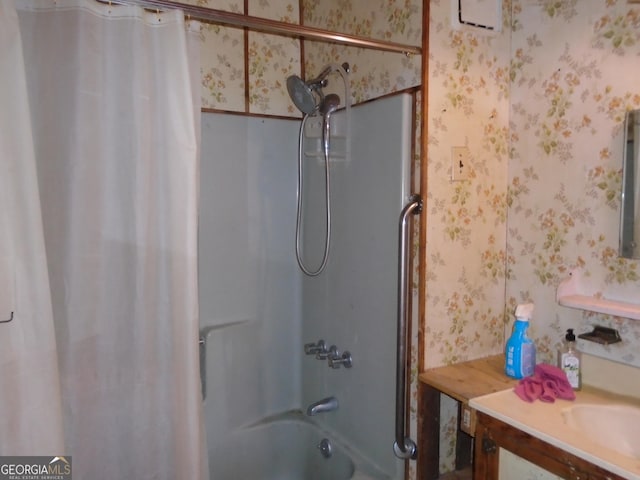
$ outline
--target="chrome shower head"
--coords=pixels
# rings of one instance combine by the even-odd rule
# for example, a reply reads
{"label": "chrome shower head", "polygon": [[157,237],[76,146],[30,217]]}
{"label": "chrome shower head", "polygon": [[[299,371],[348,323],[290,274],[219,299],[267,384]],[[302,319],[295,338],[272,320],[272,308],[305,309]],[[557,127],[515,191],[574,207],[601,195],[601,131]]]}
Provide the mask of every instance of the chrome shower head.
{"label": "chrome shower head", "polygon": [[314,92],[314,88],[305,82],[297,75],[292,75],[287,78],[287,90],[292,100],[298,109],[303,113],[309,115],[315,112],[318,108],[318,104]]}
{"label": "chrome shower head", "polygon": [[336,94],[331,94],[325,99],[322,89],[328,85],[327,76],[335,70],[340,71],[349,72],[349,64],[344,62],[341,67],[334,65],[327,65],[316,78],[305,82],[299,75],[292,75],[287,78],[287,90],[295,106],[303,113],[307,115],[313,114],[319,110],[322,115],[327,116],[337,109],[340,103],[340,98]]}
{"label": "chrome shower head", "polygon": [[319,107],[319,111],[323,116],[328,117],[332,113],[337,110],[341,102],[340,97],[336,94],[331,93],[326,96],[321,103]]}
{"label": "chrome shower head", "polygon": [[324,96],[321,88],[327,87],[328,81],[326,78],[334,68],[330,65],[323,69],[321,73],[315,78],[305,82],[303,79],[296,75],[289,76],[287,79],[287,90],[292,100],[298,109],[303,113],[309,115],[315,113],[324,102]]}

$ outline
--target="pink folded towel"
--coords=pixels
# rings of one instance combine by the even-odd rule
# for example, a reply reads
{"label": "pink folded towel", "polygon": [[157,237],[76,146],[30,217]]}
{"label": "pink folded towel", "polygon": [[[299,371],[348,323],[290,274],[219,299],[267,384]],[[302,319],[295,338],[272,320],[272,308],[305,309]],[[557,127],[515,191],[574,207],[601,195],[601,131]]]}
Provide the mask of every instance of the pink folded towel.
{"label": "pink folded towel", "polygon": [[532,402],[538,399],[544,402],[554,402],[556,398],[568,400],[573,400],[576,398],[573,389],[569,383],[565,372],[559,368],[552,365],[542,363],[535,366],[534,374],[520,380],[514,391],[521,399],[528,402]]}

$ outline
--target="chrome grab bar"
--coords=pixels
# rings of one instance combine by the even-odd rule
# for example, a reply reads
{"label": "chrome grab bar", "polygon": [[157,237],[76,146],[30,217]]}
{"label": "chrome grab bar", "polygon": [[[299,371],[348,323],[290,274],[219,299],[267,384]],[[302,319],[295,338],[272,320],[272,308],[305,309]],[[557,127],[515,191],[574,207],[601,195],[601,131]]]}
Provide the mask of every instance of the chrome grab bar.
{"label": "chrome grab bar", "polygon": [[420,213],[422,209],[422,201],[419,195],[415,194],[410,197],[410,201],[403,209],[400,215],[399,227],[398,282],[398,303],[397,336],[396,381],[396,394],[395,441],[393,447],[395,455],[402,459],[415,459],[417,455],[417,444],[405,433],[406,415],[407,363],[408,324],[409,280],[409,267],[408,263],[409,257],[409,228],[408,219],[409,215]]}

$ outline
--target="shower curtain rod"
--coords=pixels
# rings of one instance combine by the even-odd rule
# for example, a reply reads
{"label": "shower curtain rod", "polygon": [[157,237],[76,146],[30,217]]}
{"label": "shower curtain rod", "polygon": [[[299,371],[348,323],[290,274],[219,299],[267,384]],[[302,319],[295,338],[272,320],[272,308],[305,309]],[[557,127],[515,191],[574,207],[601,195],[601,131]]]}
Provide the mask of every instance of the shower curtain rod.
{"label": "shower curtain rod", "polygon": [[377,40],[329,31],[297,24],[293,24],[252,16],[192,5],[165,0],[117,0],[113,3],[139,6],[149,9],[178,9],[183,11],[185,16],[205,22],[237,27],[244,27],[265,33],[270,33],[340,44],[351,46],[405,54],[421,54],[421,47]]}

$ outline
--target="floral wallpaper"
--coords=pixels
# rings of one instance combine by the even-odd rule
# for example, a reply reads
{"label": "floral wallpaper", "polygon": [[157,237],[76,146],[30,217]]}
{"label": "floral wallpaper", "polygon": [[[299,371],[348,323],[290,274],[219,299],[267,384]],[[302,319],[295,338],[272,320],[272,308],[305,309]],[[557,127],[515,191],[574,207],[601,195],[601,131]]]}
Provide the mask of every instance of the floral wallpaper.
{"label": "floral wallpaper", "polygon": [[[301,58],[300,41],[288,37],[264,34],[257,32],[246,32],[241,28],[204,24],[202,38],[203,42],[201,59],[201,101],[204,109],[249,113],[290,116],[298,116],[288,97],[285,81],[287,76],[300,72]],[[253,0],[248,2],[246,12],[243,0],[184,0],[185,3],[226,11],[291,23],[299,23],[299,8],[298,1],[288,0]]]}
{"label": "floral wallpaper", "polygon": [[290,100],[286,88],[286,77],[298,73],[300,68],[300,41],[293,39],[272,35],[249,32],[249,111],[253,113],[288,116],[297,111]]}
{"label": "floral wallpaper", "polygon": [[[426,320],[424,339],[425,369],[483,357],[501,352],[504,339],[504,297],[506,285],[507,204],[510,130],[509,125],[509,81],[510,54],[509,7],[506,1],[503,9],[505,26],[497,33],[465,26],[453,28],[450,0],[431,0],[430,5],[429,48],[429,101],[427,169]],[[457,402],[444,394],[441,399],[440,472],[455,470],[457,419]],[[470,155],[468,180],[452,180],[452,147],[467,147]]]}
{"label": "floral wallpaper", "polygon": [[[300,113],[289,99],[286,89],[286,78],[293,74],[311,78],[316,75],[328,64],[350,63],[349,87],[353,104],[420,84],[421,56],[382,52],[304,40],[304,69],[301,41],[289,37],[251,32],[245,33],[243,29],[206,24],[203,29],[202,80],[202,104],[205,109],[283,116],[300,117]],[[377,5],[370,1],[341,1],[321,2],[309,0],[249,0],[246,13],[243,0],[185,0],[186,3],[290,23],[300,23],[301,12],[305,12],[303,22],[307,26],[413,45],[421,45],[422,3],[417,0],[377,0]],[[341,93],[344,103],[344,88],[340,77],[336,75],[335,81],[330,80],[326,93]]]}
{"label": "floral wallpaper", "polygon": [[[245,111],[245,54],[244,30],[240,29],[202,23],[201,68],[201,103],[203,109],[215,109],[227,111]],[[244,0],[183,0],[184,3],[236,13],[244,13]]]}
{"label": "floral wallpaper", "polygon": [[[332,1],[302,0],[302,8],[305,25],[340,32],[387,41],[421,46],[422,24],[422,1],[415,0]],[[421,65],[422,59],[420,55],[407,55],[338,45],[319,42],[305,41],[305,76],[313,76],[322,70],[325,65],[332,63],[340,65],[347,61],[350,65],[350,87],[352,104],[358,103],[390,93],[421,85]],[[340,94],[343,90],[339,84],[337,89],[332,89],[330,84],[327,91]]]}
{"label": "floral wallpaper", "polygon": [[201,51],[202,64],[201,68],[202,76],[201,86],[202,90],[201,100],[203,108],[214,108],[230,111],[245,111],[245,67],[243,62],[235,62],[234,59],[243,58],[244,54],[244,35],[242,30],[203,24],[202,32],[203,44]]}
{"label": "floral wallpaper", "polygon": [[[301,58],[300,41],[292,38],[253,32],[249,32],[248,48],[249,80],[248,90],[249,112],[254,113],[290,116],[293,108],[286,89],[286,77],[300,72]],[[261,17],[289,23],[299,23],[299,7],[297,1],[289,0],[261,0],[259,1],[250,1],[248,7],[248,14],[252,16]]]}
{"label": "floral wallpaper", "polygon": [[[507,179],[509,160],[509,61],[510,31],[504,27],[500,33],[491,33],[470,27],[452,28],[450,1],[430,1],[429,112],[427,211],[427,317],[425,329],[425,365],[430,368],[477,358],[500,352],[503,344],[503,303],[506,279],[505,265],[507,228]],[[468,180],[453,181],[451,176],[452,162],[452,147],[467,146],[470,156]],[[505,12],[505,23],[509,17]]]}
{"label": "floral wallpaper", "polygon": [[[566,308],[556,303],[556,289],[576,268],[599,295],[640,304],[638,261],[621,259],[617,254],[622,155],[622,124],[626,110],[640,108],[637,59],[640,54],[640,5],[630,5],[625,0],[503,1],[504,28],[498,35],[450,28],[448,1],[431,1],[429,77],[429,106],[427,289],[425,351],[427,368],[502,352],[504,341],[510,334],[516,304],[531,301],[536,307],[530,333],[538,348],[538,361],[553,363],[565,329],[574,327],[579,334],[597,325],[617,327],[624,341],[607,347],[579,340],[580,350],[639,367],[640,322]],[[443,400],[441,471],[452,471],[455,444],[452,401]],[[446,181],[450,166],[450,146],[465,145],[471,149],[471,179],[459,182]]]}
{"label": "floral wallpaper", "polygon": [[578,340],[580,350],[639,367],[640,322],[561,307],[555,301],[556,287],[575,268],[594,286],[599,295],[640,304],[640,269],[637,261],[618,258],[619,197],[623,146],[622,127],[626,110],[640,108],[640,87],[637,81],[640,50],[640,5],[628,4],[626,0],[585,0],[529,2],[513,1],[512,47],[510,71],[511,137],[508,194],[508,251],[507,313],[519,302],[530,300],[536,304],[532,329],[541,361],[552,362],[566,328],[575,328],[578,333],[590,331],[595,324],[619,329],[623,342],[606,347]]}

